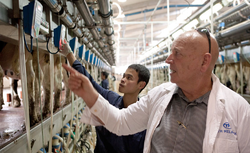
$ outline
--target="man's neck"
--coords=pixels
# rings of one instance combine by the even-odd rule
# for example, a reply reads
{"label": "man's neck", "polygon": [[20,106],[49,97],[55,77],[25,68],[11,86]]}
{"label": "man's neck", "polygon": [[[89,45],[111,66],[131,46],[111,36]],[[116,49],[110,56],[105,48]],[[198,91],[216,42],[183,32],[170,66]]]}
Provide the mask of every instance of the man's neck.
{"label": "man's neck", "polygon": [[126,108],[130,105],[138,101],[138,93],[133,93],[135,94],[124,94],[123,99],[125,109]]}
{"label": "man's neck", "polygon": [[181,88],[185,96],[191,101],[192,101],[202,96],[212,89],[212,79],[211,81],[207,80],[208,81],[199,82],[201,83],[196,83],[196,86]]}

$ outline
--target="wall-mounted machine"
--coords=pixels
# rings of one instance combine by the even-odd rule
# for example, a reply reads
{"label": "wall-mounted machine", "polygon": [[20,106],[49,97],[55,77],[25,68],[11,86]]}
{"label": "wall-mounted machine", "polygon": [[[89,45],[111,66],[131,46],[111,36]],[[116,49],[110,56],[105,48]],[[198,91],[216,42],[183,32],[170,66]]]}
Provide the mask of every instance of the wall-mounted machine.
{"label": "wall-mounted machine", "polygon": [[224,62],[224,56],[223,55],[219,55],[219,58],[218,59],[220,64],[223,64]]}
{"label": "wall-mounted machine", "polygon": [[42,17],[43,5],[42,7],[41,3],[36,0],[34,0],[27,5],[23,7],[23,26],[25,33],[29,34],[31,37],[36,38],[38,37],[41,23]]}
{"label": "wall-mounted machine", "polygon": [[54,29],[54,42],[55,48],[56,46],[59,50],[59,48],[62,44],[64,42],[65,36],[65,32],[66,30],[64,25],[62,25],[58,26],[58,27]]}
{"label": "wall-mounted machine", "polygon": [[76,49],[78,48],[77,43],[78,43],[78,39],[79,38],[75,37],[69,41],[69,46],[70,44],[71,49],[73,52],[76,58]]}
{"label": "wall-mounted machine", "polygon": [[94,55],[93,52],[90,56],[90,59],[89,61],[92,65],[93,63]]}
{"label": "wall-mounted machine", "polygon": [[85,53],[84,55],[85,51],[85,46],[83,45],[82,44],[79,48],[79,53],[78,54],[80,55],[78,55],[81,60],[85,59],[84,58]]}
{"label": "wall-mounted machine", "polygon": [[25,45],[26,47],[29,52],[32,52],[32,48],[33,44],[32,42],[33,38],[37,38],[38,37],[40,28],[42,15],[43,7],[40,2],[39,2],[36,0],[34,0],[27,5],[23,7],[23,24],[24,32],[30,35],[30,49],[28,48],[25,37],[25,33],[24,36]]}
{"label": "wall-mounted machine", "polygon": [[89,62],[90,50],[87,50],[85,53],[85,61],[88,62]]}
{"label": "wall-mounted machine", "polygon": [[240,54],[238,52],[234,52],[233,55],[234,62],[239,62],[240,60]]}
{"label": "wall-mounted machine", "polygon": [[49,46],[49,43],[50,37],[47,41],[47,48],[48,52],[52,53],[50,54],[55,54],[59,52],[60,48],[61,45],[62,47],[62,44],[65,40],[65,32],[66,30],[64,25],[62,25],[58,26],[58,27],[54,29],[54,38],[53,36],[54,40],[53,38],[54,42],[54,46],[58,48],[57,50],[50,50],[48,46]]}

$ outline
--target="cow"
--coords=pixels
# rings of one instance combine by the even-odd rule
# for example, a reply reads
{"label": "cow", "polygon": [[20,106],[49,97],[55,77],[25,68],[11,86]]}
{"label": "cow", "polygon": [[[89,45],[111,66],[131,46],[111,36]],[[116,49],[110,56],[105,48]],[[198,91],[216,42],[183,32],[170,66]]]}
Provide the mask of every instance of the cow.
{"label": "cow", "polygon": [[244,78],[247,88],[246,93],[249,94],[250,94],[250,64],[246,65],[244,65],[243,68],[243,74]]}
{"label": "cow", "polygon": [[[40,107],[43,107],[43,115],[46,116],[50,113],[50,70],[49,55],[47,51],[43,51],[39,49],[39,52],[35,47],[31,55],[26,49],[25,54],[26,72],[27,76],[28,98],[29,104],[30,122],[31,126],[39,122],[40,113]],[[3,47],[1,52],[0,59],[0,66],[3,68],[1,69],[3,73],[0,73],[0,83],[4,75],[15,79],[13,83],[12,82],[13,87],[17,87],[17,80],[20,79],[19,53],[19,46],[8,43]],[[66,73],[65,70],[60,68],[61,65],[59,55],[54,55],[55,74],[54,97],[54,111],[58,110],[60,106],[60,102],[61,84],[63,79],[66,88],[67,86],[67,80],[68,78]],[[71,103],[70,92],[67,88],[66,96],[69,96],[65,100],[65,105]],[[39,78],[41,83],[43,96],[40,95],[39,90]],[[14,106],[20,106],[20,101],[14,100]],[[39,103],[41,99],[42,96],[42,104],[39,108]],[[19,98],[17,94],[14,94],[14,98]],[[62,61],[65,62],[65,58],[62,58]],[[0,100],[2,107],[3,102]],[[39,62],[38,59],[38,52],[39,54]],[[66,75],[67,76],[62,76],[62,74]],[[60,70],[64,71],[60,73]],[[1,92],[2,94],[2,89]]]}

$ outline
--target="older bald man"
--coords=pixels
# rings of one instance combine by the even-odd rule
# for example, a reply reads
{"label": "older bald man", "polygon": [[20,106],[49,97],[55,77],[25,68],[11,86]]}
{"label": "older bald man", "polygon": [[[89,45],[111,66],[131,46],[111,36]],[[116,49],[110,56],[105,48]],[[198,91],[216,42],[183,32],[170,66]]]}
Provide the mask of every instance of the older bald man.
{"label": "older bald man", "polygon": [[170,64],[171,74],[171,83],[164,83],[148,92],[147,96],[145,96],[138,102],[129,106],[128,108],[120,110],[111,105],[95,91],[87,79],[71,68],[64,65],[64,67],[72,73],[69,81],[71,90],[84,99],[89,109],[84,112],[83,121],[95,125],[103,125],[111,131],[119,135],[126,135],[138,132],[147,129],[146,138],[144,144],[144,153],[165,153],[172,152],[181,153],[185,152],[192,153],[250,153],[250,106],[246,100],[236,93],[223,85],[219,80],[212,72],[219,54],[218,45],[214,37],[212,37],[207,29],[199,29],[186,32],[180,35],[173,43],[171,47],[172,52],[165,62]]}

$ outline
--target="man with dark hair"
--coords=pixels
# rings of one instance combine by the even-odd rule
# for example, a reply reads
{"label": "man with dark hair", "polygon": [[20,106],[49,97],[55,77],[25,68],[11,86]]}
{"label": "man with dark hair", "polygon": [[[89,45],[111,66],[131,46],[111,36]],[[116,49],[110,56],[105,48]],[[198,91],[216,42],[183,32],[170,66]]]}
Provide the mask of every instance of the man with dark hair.
{"label": "man with dark hair", "polygon": [[109,82],[107,78],[108,77],[108,73],[104,71],[101,72],[101,77],[102,81],[101,82],[101,86],[105,89],[109,89]]}
{"label": "man with dark hair", "polygon": [[137,102],[125,109],[119,110],[106,102],[106,100],[96,92],[89,82],[86,77],[66,65],[62,66],[72,74],[69,79],[69,88],[76,94],[83,98],[87,105],[82,117],[82,122],[93,124],[97,122],[116,134],[123,135],[132,134],[142,130],[147,129],[144,145],[144,153],[153,153],[174,152],[182,153],[186,152],[191,153],[250,153],[250,105],[245,99],[235,92],[223,85],[217,77],[212,73],[219,54],[219,49],[218,44],[214,36],[210,34],[208,30],[203,28],[195,30],[188,31],[180,35],[171,45],[171,54],[167,57],[166,61],[170,66],[170,70],[171,82],[164,83],[150,90],[147,95],[143,97]]}
{"label": "man with dark hair", "polygon": [[[80,73],[86,76],[97,91],[101,95],[112,105],[120,109],[126,108],[131,104],[135,103],[138,99],[138,95],[146,86],[149,81],[150,73],[148,69],[142,65],[138,64],[134,64],[130,65],[124,74],[119,85],[119,91],[125,95],[121,96],[114,92],[103,88],[95,82],[90,74],[86,70],[84,66],[80,62],[76,60],[68,44],[69,43],[63,44],[61,53],[66,56],[71,66]],[[101,126],[96,126],[97,142],[94,153],[143,153],[144,142],[146,130],[142,130],[137,133],[132,135],[122,136],[118,136],[108,131],[105,127]]]}
{"label": "man with dark hair", "polygon": [[[147,85],[150,77],[150,74],[148,70],[145,70],[145,67],[143,65],[137,64],[133,64],[131,65],[127,68],[134,69],[138,74],[138,78],[139,76],[138,82],[142,81],[146,81],[146,83]],[[139,91],[141,92],[146,86]]]}

